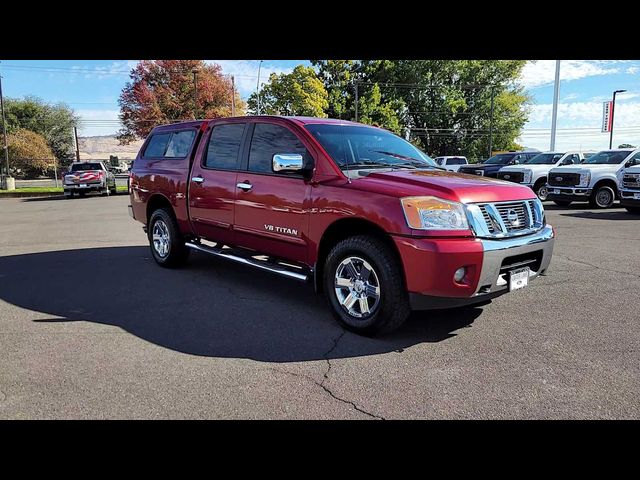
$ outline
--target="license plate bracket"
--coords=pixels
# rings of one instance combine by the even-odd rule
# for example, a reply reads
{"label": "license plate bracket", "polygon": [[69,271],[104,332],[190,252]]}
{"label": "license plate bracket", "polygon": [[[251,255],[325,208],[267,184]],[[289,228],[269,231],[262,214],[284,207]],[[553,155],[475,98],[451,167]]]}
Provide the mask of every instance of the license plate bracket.
{"label": "license plate bracket", "polygon": [[640,193],[634,193],[634,197],[633,195],[634,200],[640,200]]}
{"label": "license plate bracket", "polygon": [[559,194],[561,193],[560,189],[554,189],[553,192],[555,194]]}
{"label": "license plate bracket", "polygon": [[528,283],[530,271],[530,267],[522,267],[524,268],[515,269],[509,272],[509,290],[511,291],[523,288],[529,285]]}

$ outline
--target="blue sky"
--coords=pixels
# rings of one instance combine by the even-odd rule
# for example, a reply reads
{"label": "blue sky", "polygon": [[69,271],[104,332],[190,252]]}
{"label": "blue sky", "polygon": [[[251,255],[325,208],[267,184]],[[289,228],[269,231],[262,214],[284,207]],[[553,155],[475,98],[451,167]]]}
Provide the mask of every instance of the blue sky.
{"label": "blue sky", "polygon": [[[594,61],[564,60],[561,64],[561,83],[556,148],[561,149],[599,149],[608,147],[608,134],[600,133],[602,102],[611,98],[612,90],[625,88],[628,92],[617,97],[615,119],[614,144],[625,143],[640,145],[640,61]],[[51,102],[65,102],[75,110],[83,120],[80,135],[112,135],[118,128],[118,96],[128,77],[128,72],[136,62],[117,60],[110,61],[74,60],[57,61],[10,60],[0,63],[4,95],[10,97],[37,96]],[[555,65],[554,59],[527,63],[520,80],[532,98],[530,117],[520,140],[521,145],[548,150]],[[241,96],[245,98],[256,89],[259,60],[213,61],[222,65],[224,73],[233,74]],[[277,61],[263,60],[261,72],[261,82],[266,81],[270,73],[290,72],[297,64],[311,64],[305,60]]]}

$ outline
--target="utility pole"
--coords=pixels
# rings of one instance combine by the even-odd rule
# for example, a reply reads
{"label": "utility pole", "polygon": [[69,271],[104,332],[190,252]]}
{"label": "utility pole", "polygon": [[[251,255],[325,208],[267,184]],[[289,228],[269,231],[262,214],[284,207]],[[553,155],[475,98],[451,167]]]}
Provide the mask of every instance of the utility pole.
{"label": "utility pole", "polygon": [[256,87],[257,103],[257,115],[260,115],[260,75],[261,67],[263,60],[260,60],[259,64],[258,75],[257,83]]}
{"label": "utility pole", "polygon": [[357,123],[358,119],[358,82],[356,79],[355,84],[355,120]]}
{"label": "utility pole", "polygon": [[2,89],[2,77],[0,74],[0,106],[2,118],[2,127],[4,142],[3,151],[4,149],[4,156],[6,172],[6,177],[10,176],[9,168],[8,149],[8,143],[6,129],[6,122],[5,117],[3,96]]}
{"label": "utility pole", "polygon": [[80,160],[79,145],[78,141],[77,128],[78,127],[74,126],[74,134],[76,150],[76,161],[79,162]]}
{"label": "utility pole", "polygon": [[626,90],[617,90],[613,92],[613,98],[611,110],[611,123],[610,134],[609,149],[613,148],[612,147],[612,143],[614,124],[615,103],[616,99],[616,94],[626,92]]}
{"label": "utility pole", "polygon": [[491,91],[490,114],[489,137],[489,147],[488,157],[489,159],[492,155],[492,140],[493,132],[494,110],[494,98],[495,94],[494,87],[491,87]]}
{"label": "utility pole", "polygon": [[560,60],[556,60],[555,80],[552,116],[551,136],[550,143],[550,151],[554,151],[555,149],[556,132],[557,120],[557,113],[559,97],[560,77]]}
{"label": "utility pole", "polygon": [[194,89],[194,118],[197,119],[198,117],[198,113],[197,98],[198,100],[197,91],[197,74],[198,70],[194,68],[192,71],[193,75]]}
{"label": "utility pole", "polygon": [[234,77],[232,74],[231,79],[232,90],[231,93],[231,102],[232,116],[235,116],[235,84]]}

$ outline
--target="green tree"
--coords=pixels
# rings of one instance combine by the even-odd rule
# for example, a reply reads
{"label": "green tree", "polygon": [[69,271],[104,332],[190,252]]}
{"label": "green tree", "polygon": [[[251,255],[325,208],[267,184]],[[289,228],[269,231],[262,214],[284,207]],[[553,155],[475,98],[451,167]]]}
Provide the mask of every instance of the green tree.
{"label": "green tree", "polygon": [[618,148],[636,148],[636,147],[632,145],[627,143],[623,143],[618,146]]}
{"label": "green tree", "polygon": [[5,112],[8,132],[13,132],[20,129],[25,129],[37,133],[45,138],[47,145],[53,150],[53,155],[65,165],[72,161],[75,156],[74,137],[74,129],[79,123],[79,118],[72,109],[63,103],[53,104],[48,103],[37,97],[28,96],[23,99],[5,99]]}
{"label": "green tree", "polygon": [[493,133],[492,150],[503,150],[512,148],[528,117],[528,98],[518,80],[526,61],[480,60],[403,60],[372,68],[369,75],[378,82],[385,81],[396,86],[385,90],[383,96],[401,99],[405,107],[401,120],[404,126],[411,129],[411,138],[432,155],[464,154],[470,157],[482,157],[488,154],[490,125],[491,97],[494,96]]}
{"label": "green tree", "polygon": [[[284,73],[279,75],[274,73],[270,75],[268,83],[263,86],[260,91],[260,113],[271,115],[289,115],[323,117],[328,116],[325,112],[329,106],[327,92],[322,82],[316,74],[313,68],[299,65],[290,73]],[[248,101],[248,107],[252,113],[257,112],[257,95],[253,92]]]}
{"label": "green tree", "polygon": [[384,75],[379,75],[393,66],[393,62],[381,60],[371,61],[341,60],[313,60],[312,64],[318,69],[318,76],[323,82],[328,93],[329,105],[326,112],[329,117],[348,120],[356,120],[356,83],[358,91],[358,122],[377,125],[401,134],[400,114],[403,109],[403,101],[397,97],[385,97],[382,93],[381,86],[376,82],[380,79],[384,80]]}
{"label": "green tree", "polygon": [[34,177],[45,174],[49,171],[53,169],[53,164],[57,162],[55,158],[52,150],[43,136],[27,129],[17,128],[7,134],[8,150],[10,169],[24,174],[28,177]]}
{"label": "green tree", "polygon": [[[123,89],[119,98],[120,117],[123,127],[118,135],[121,144],[126,144],[137,138],[145,138],[156,125],[197,118],[216,118],[232,115],[232,86],[231,79],[222,73],[222,68],[216,64],[206,64],[201,60],[155,60],[157,61],[140,61],[130,74],[130,80]],[[245,104],[234,89],[235,103],[235,115],[244,115]],[[196,70],[196,82],[194,83],[194,70]]]}

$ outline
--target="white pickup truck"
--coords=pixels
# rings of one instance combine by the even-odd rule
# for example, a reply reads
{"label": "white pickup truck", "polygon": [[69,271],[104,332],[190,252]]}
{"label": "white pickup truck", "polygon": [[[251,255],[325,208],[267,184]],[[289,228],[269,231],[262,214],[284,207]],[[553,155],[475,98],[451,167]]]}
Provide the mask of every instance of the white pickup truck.
{"label": "white pickup truck", "polygon": [[579,164],[585,159],[585,154],[576,151],[562,152],[552,151],[554,152],[543,152],[526,161],[519,165],[508,166],[501,168],[497,174],[497,178],[525,185],[531,188],[536,194],[541,201],[547,200],[548,191],[547,186],[547,180],[549,171],[553,168],[558,166]]}
{"label": "white pickup truck", "polygon": [[594,208],[607,208],[613,205],[616,199],[620,197],[618,187],[621,180],[622,172],[625,167],[629,167],[640,158],[640,149],[625,148],[601,151],[585,160],[579,165],[562,166],[551,169],[548,175],[548,199],[553,200],[558,206],[567,206],[574,202],[589,202]]}
{"label": "white pickup truck", "polygon": [[629,162],[635,164],[624,169],[621,176],[620,187],[621,205],[625,207],[630,213],[640,215],[640,159],[636,159]]}
{"label": "white pickup truck", "polygon": [[449,171],[456,172],[459,170],[462,165],[468,165],[468,159],[464,156],[439,156],[434,159],[438,165],[445,169]]}

